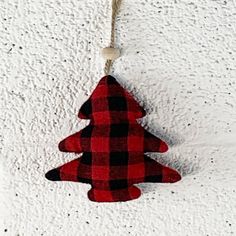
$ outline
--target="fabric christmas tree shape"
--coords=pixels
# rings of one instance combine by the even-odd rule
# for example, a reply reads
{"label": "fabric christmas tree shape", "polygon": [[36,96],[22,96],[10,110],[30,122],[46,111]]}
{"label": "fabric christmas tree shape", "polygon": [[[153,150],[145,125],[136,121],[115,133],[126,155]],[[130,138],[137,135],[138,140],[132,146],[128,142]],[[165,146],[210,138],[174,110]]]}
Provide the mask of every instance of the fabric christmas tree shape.
{"label": "fabric christmas tree shape", "polygon": [[144,154],[146,152],[166,152],[168,148],[167,144],[155,136],[146,131],[141,125],[137,123],[136,119],[145,116],[145,111],[121,85],[111,76],[109,75],[102,78],[90,97],[82,106],[78,115],[80,119],[91,119],[90,124],[82,130],[66,138],[59,143],[59,151],[66,152],[83,153],[82,156],[57,168],[53,169],[46,173],[46,178],[53,181],[72,181],[92,184],[92,188],[88,191],[88,198],[93,201],[102,202],[108,202],[125,201],[135,199],[139,197],[142,191],[133,184],[144,182],[175,183],[181,179],[180,173],[168,167],[162,165]]}

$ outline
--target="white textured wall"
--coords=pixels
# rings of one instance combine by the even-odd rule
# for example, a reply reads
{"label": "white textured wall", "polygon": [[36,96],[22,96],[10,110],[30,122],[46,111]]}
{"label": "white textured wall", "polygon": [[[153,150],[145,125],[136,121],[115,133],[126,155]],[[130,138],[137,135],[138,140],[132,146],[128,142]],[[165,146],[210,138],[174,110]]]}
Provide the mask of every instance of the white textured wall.
{"label": "white textured wall", "polygon": [[85,126],[86,122],[77,118],[77,113],[81,105],[88,97],[103,74],[103,61],[99,53],[100,48],[108,45],[110,26],[110,1],[78,0],[57,1],[53,0],[4,0],[0,2],[1,26],[0,42],[1,114],[0,122],[1,131],[0,144],[1,176],[1,216],[0,235],[23,236],[85,236],[136,235],[183,236],[187,235],[216,236],[236,235],[236,83],[236,63],[235,59],[236,47],[236,3],[232,0],[176,0],[172,1],[124,0],[117,24],[118,44],[122,49],[122,57],[116,61],[114,74],[120,83],[135,96],[150,114],[141,121],[143,125],[152,132],[166,139],[171,147],[169,152],[163,155],[152,153],[152,157],[179,170],[184,176],[182,181],[175,184],[139,184],[144,194],[138,200],[122,203],[92,203],[86,198],[89,185],[64,182],[49,182],[44,177],[44,173],[50,169],[75,158],[74,154],[63,154],[58,151],[57,145],[60,140]]}

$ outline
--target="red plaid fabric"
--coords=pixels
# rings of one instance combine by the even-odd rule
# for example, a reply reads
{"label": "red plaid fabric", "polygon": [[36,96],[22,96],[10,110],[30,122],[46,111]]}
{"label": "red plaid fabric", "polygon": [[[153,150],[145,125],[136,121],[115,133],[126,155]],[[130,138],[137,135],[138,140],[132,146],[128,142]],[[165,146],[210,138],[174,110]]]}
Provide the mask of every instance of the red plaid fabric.
{"label": "red plaid fabric", "polygon": [[140,125],[136,121],[136,119],[145,116],[145,111],[133,98],[111,75],[102,78],[90,97],[82,106],[79,112],[79,118],[91,120],[90,124],[82,130],[68,137],[59,143],[59,150],[65,152],[83,153],[81,157],[74,160],[61,166],[51,170],[46,174],[46,178],[53,181],[71,181],[89,183],[92,187],[88,194],[89,200],[100,202],[106,202],[125,201],[138,198],[142,192],[133,184],[144,182],[150,182],[171,183],[179,181],[181,177],[179,173],[172,169],[163,165],[143,154],[146,152],[166,152],[168,148],[167,144],[158,138],[148,132]]}

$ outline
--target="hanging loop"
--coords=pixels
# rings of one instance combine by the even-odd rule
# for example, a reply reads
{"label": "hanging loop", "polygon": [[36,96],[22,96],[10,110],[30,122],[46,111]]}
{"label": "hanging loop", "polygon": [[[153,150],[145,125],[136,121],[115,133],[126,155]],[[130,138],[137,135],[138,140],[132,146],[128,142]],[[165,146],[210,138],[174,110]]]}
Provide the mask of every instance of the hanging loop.
{"label": "hanging loop", "polygon": [[118,13],[121,4],[121,0],[112,0],[112,10],[111,29],[111,34],[110,43],[110,47],[104,48],[102,50],[102,55],[106,60],[104,71],[105,75],[108,75],[111,69],[112,64],[113,60],[114,60],[120,56],[120,51],[118,48],[114,48],[115,44],[115,25],[116,17]]}

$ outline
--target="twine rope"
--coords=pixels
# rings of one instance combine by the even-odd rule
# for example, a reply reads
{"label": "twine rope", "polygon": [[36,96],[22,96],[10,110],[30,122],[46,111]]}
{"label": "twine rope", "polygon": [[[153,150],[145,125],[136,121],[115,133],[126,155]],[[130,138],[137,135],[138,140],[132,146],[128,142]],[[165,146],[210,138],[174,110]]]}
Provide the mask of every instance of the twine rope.
{"label": "twine rope", "polygon": [[[116,17],[118,13],[121,3],[122,0],[112,0],[112,9],[111,26],[111,30],[110,43],[110,47],[113,48],[114,48],[115,42],[115,27]],[[108,59],[105,64],[104,71],[105,75],[108,75],[111,69],[112,63],[113,61]]]}

